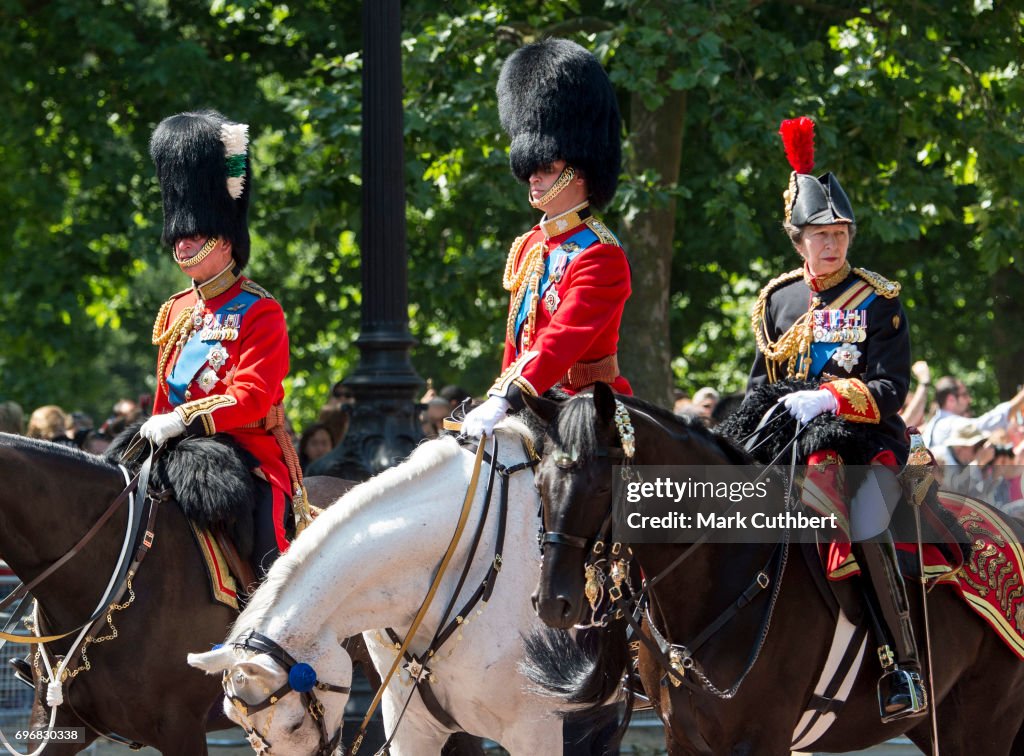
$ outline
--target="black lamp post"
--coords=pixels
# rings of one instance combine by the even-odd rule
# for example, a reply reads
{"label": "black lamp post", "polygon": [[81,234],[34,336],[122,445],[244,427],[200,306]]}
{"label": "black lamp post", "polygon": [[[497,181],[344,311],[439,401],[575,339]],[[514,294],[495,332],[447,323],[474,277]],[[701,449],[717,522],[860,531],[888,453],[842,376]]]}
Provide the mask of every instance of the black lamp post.
{"label": "black lamp post", "polygon": [[362,481],[405,458],[423,435],[418,420],[414,395],[423,382],[409,360],[409,349],[415,342],[408,330],[408,312],[403,133],[400,0],[364,0],[363,7],[362,239],[361,244],[362,291],[361,332],[356,342],[361,354],[357,368],[345,381],[355,396],[349,430],[342,444],[312,465],[306,474],[324,474]]}

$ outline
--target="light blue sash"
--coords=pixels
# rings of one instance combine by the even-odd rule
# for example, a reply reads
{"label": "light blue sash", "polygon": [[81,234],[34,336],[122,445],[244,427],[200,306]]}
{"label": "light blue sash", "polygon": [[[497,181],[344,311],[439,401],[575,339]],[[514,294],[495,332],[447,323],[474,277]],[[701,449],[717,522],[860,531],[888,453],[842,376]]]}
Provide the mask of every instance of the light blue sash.
{"label": "light blue sash", "polygon": [[[585,227],[565,241],[549,254],[545,261],[544,271],[540,284],[539,298],[543,299],[547,291],[555,281],[551,280],[551,275],[553,271],[560,269],[564,272],[570,263],[581,253],[598,241],[598,236],[589,227]],[[532,297],[532,290],[529,286],[516,315],[515,327],[516,343],[518,343],[522,326],[526,320],[529,312],[529,303]]]}
{"label": "light blue sash", "polygon": [[[206,362],[210,349],[221,344],[220,340],[212,339],[204,341],[201,337],[202,331],[195,331],[182,349],[171,373],[167,380],[170,401],[173,406],[179,406],[185,402],[185,391]],[[241,318],[251,305],[260,298],[256,295],[246,291],[242,291],[226,303],[215,313],[215,317],[221,318],[225,315],[229,314],[238,316],[239,328],[241,324]]]}

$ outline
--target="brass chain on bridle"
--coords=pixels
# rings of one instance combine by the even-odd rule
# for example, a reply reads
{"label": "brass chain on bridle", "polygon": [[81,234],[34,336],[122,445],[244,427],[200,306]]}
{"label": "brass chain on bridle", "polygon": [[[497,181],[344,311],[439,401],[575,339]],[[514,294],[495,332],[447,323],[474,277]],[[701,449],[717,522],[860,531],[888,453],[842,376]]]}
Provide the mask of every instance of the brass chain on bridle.
{"label": "brass chain on bridle", "polygon": [[[635,594],[631,579],[632,550],[630,546],[616,541],[609,544],[615,507],[613,502],[595,537],[591,539],[544,529],[538,539],[541,547],[549,543],[589,550],[584,562],[585,595],[590,608],[590,616],[586,623],[576,624],[578,629],[607,626],[613,618],[621,618],[621,609],[608,611],[622,600],[625,590]],[[635,433],[626,407],[616,398],[614,420],[621,447],[602,447],[597,452],[597,456],[621,461],[620,471],[624,481],[641,480],[640,473],[632,464],[635,453]],[[558,449],[553,455],[553,461],[559,468],[568,469],[577,463],[576,457]]]}

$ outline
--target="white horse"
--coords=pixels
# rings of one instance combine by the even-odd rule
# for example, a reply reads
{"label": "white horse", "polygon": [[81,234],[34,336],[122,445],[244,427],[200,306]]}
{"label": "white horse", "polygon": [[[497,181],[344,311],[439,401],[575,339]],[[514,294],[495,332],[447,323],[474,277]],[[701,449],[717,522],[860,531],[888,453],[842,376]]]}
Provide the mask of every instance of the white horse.
{"label": "white horse", "polygon": [[[325,709],[319,729],[297,692],[289,692],[287,671],[272,656],[240,645],[252,630],[274,641],[295,661],[311,665],[322,684],[350,686],[352,663],[339,642],[362,631],[375,665],[382,675],[391,667],[397,651],[374,629],[392,627],[402,638],[414,619],[455,530],[474,464],[474,455],[449,437],[420,445],[407,461],[354,488],[315,520],[276,563],[235,624],[223,646],[206,653],[189,655],[189,663],[211,674],[228,673],[226,690],[247,708],[225,701],[226,714],[248,730],[256,751],[293,755],[329,752],[328,740],[341,729],[347,693],[320,688],[313,691]],[[433,689],[440,704],[467,732],[497,741],[513,754],[561,754],[562,724],[551,698],[533,691],[517,667],[524,654],[522,638],[541,627],[529,600],[538,575],[539,502],[530,470],[511,474],[503,563],[489,602],[479,605],[430,662]],[[439,752],[451,732],[430,714],[405,671],[393,678],[381,702],[386,733],[394,735],[391,753],[418,756]],[[422,625],[408,649],[418,655],[429,645],[454,590],[482,512],[489,466],[484,462],[465,532]],[[453,615],[480,584],[495,556],[500,479],[497,475],[487,523]],[[529,433],[513,418],[510,431],[498,430],[498,460],[507,467],[528,460],[520,439]],[[279,700],[257,712],[253,706],[273,696]],[[398,717],[411,692],[412,698],[396,732]]]}

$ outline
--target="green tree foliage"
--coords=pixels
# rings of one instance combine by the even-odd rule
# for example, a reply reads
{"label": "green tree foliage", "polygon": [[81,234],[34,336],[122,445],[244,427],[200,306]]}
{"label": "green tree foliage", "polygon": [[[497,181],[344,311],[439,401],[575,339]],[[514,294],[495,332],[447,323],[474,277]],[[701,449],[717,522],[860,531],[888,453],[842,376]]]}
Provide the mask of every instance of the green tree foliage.
{"label": "green tree foliage", "polygon": [[[482,392],[498,369],[506,298],[499,281],[509,243],[535,220],[507,166],[506,141],[498,126],[494,89],[502,60],[519,44],[549,34],[572,36],[601,56],[620,94],[627,136],[627,171],[607,222],[623,234],[635,267],[666,272],[637,278],[622,345],[643,394],[664,402],[667,371],[685,388],[740,389],[753,352],[747,313],[761,283],[798,263],[780,230],[781,195],[790,173],[775,130],[781,118],[808,113],[818,120],[818,168],[837,172],[853,200],[860,226],[853,262],[903,281],[916,355],[969,378],[984,402],[1020,383],[1022,313],[1017,302],[1022,275],[1020,206],[1022,165],[1022,16],[1011,4],[878,2],[597,0],[492,2],[403,2],[405,145],[411,330],[419,341],[412,358],[420,375]],[[146,141],[161,117],[188,108],[214,107],[253,126],[255,185],[250,224],[255,236],[250,274],[276,294],[288,313],[293,359],[289,406],[299,424],[310,421],[332,382],[353,369],[359,324],[361,13],[359,2],[242,0],[0,1],[1,124],[0,259],[7,283],[0,294],[0,394],[30,407],[50,402],[103,414],[118,396],[138,394],[152,385],[151,319],[165,297],[186,283],[159,245],[161,213]],[[680,135],[679,166],[648,144],[650,129]]]}

